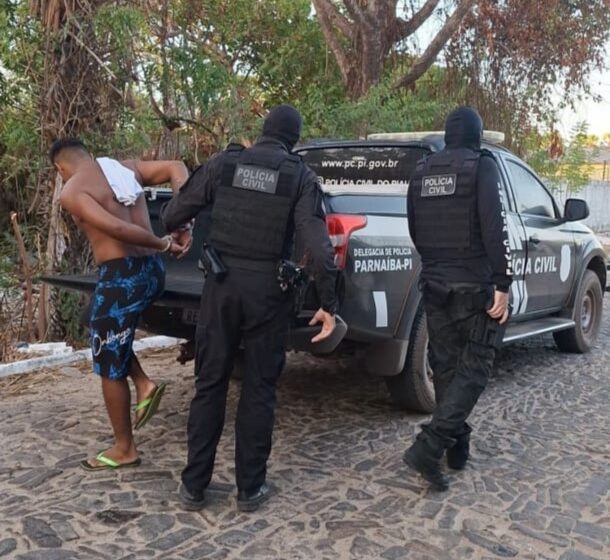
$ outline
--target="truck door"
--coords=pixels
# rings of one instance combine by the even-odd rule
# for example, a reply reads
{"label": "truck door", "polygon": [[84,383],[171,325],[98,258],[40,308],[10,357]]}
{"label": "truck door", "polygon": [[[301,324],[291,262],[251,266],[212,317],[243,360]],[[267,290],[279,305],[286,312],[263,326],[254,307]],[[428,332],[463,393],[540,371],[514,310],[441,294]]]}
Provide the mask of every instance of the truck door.
{"label": "truck door", "polygon": [[502,158],[510,181],[517,217],[521,222],[524,234],[521,244],[522,249],[518,251],[513,264],[516,273],[524,276],[524,288],[519,310],[519,314],[547,313],[561,308],[568,296],[575,272],[574,261],[574,244],[572,234],[565,228],[555,201],[542,183],[524,163],[506,153]]}
{"label": "truck door", "polygon": [[513,268],[513,281],[511,285],[510,296],[510,300],[512,307],[512,318],[517,318],[524,313],[527,303],[528,296],[525,284],[524,267],[520,265],[525,259],[525,230],[520,216],[516,210],[516,204],[511,190],[508,185],[509,182],[504,165],[500,165],[500,169],[503,182],[501,186],[501,195],[503,208],[506,214],[506,223],[508,230],[508,236]]}

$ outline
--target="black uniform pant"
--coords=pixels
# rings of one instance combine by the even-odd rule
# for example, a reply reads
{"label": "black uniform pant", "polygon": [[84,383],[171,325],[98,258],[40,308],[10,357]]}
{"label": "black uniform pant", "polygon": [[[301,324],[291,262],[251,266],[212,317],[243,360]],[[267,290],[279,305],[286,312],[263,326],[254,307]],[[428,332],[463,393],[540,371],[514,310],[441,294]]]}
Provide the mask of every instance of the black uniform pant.
{"label": "black uniform pant", "polygon": [[432,367],[437,406],[430,422],[422,427],[421,437],[438,449],[451,447],[457,438],[470,433],[471,429],[466,421],[487,384],[504,330],[486,311],[490,295],[484,287],[467,288],[446,286],[447,293],[441,296],[424,285],[424,299],[429,337],[429,360]]}
{"label": "black uniform pant", "polygon": [[182,474],[182,481],[191,492],[203,491],[211,481],[217,447],[224,424],[227,389],[236,354],[242,339],[245,347],[245,365],[235,425],[236,443],[235,453],[236,481],[239,490],[249,492],[257,489],[265,481],[267,459],[270,454],[276,397],[276,383],[285,364],[285,344],[291,308],[290,296],[281,291],[275,274],[234,269],[230,269],[222,282],[209,275],[204,286],[196,335],[196,392],[191,404],[187,428],[188,442],[188,462]]}

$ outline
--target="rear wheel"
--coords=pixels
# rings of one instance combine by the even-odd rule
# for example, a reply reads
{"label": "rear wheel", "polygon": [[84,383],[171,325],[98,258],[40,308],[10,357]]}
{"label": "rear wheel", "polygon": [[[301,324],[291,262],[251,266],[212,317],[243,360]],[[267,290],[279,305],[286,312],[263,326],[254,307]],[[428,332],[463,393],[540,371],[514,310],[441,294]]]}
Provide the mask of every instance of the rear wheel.
{"label": "rear wheel", "polygon": [[561,351],[573,353],[586,353],[591,349],[597,338],[600,328],[603,304],[603,293],[599,278],[592,270],[586,270],[578,289],[575,301],[574,318],[577,325],[570,329],[553,333],[555,343]]}
{"label": "rear wheel", "polygon": [[434,388],[432,377],[433,373],[428,360],[428,337],[425,312],[422,304],[420,304],[411,331],[408,352],[403,369],[398,375],[386,377],[386,383],[392,400],[402,408],[424,413],[430,413],[434,411],[436,404]]}

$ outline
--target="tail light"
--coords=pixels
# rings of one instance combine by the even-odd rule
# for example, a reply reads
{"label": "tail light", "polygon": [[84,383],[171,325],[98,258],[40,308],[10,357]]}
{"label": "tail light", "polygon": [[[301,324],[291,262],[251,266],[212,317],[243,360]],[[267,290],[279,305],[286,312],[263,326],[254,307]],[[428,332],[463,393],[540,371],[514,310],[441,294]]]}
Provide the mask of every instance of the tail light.
{"label": "tail light", "polygon": [[367,224],[367,220],[366,216],[359,215],[329,214],[326,218],[327,226],[331,243],[335,250],[335,264],[339,270],[343,270],[346,266],[349,237],[353,231],[364,228]]}

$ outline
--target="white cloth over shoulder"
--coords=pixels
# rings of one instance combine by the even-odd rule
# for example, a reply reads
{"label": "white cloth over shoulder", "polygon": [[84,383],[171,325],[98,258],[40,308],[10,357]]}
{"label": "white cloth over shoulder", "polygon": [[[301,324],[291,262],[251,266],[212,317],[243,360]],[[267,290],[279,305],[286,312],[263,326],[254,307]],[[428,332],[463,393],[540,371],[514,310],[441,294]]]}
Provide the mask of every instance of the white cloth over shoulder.
{"label": "white cloth over shoulder", "polygon": [[135,173],[130,169],[124,166],[116,160],[105,157],[96,158],[96,160],[102,170],[109,185],[113,191],[118,202],[126,206],[130,206],[135,205],[137,199],[144,191],[142,187],[136,178]]}

